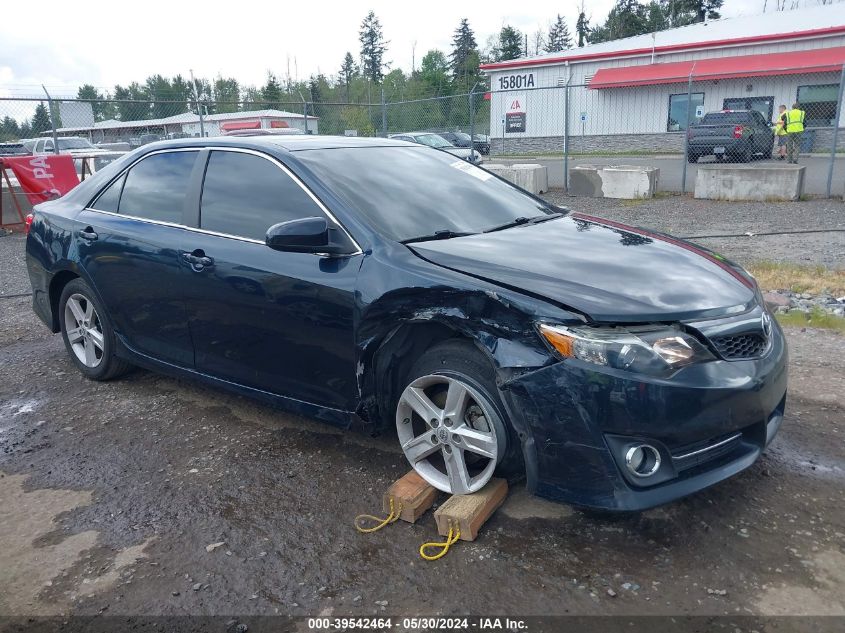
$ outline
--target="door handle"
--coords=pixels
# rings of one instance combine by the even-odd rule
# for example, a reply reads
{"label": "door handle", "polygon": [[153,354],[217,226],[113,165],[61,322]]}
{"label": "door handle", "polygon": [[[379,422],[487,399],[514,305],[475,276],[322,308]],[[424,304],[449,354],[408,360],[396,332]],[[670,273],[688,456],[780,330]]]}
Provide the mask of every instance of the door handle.
{"label": "door handle", "polygon": [[84,240],[89,241],[95,241],[98,239],[98,235],[90,226],[78,231],[78,236]]}
{"label": "door handle", "polygon": [[199,272],[206,268],[213,266],[214,262],[213,258],[206,256],[202,250],[198,249],[191,253],[183,252],[182,255],[183,260],[190,264],[192,269],[196,272]]}

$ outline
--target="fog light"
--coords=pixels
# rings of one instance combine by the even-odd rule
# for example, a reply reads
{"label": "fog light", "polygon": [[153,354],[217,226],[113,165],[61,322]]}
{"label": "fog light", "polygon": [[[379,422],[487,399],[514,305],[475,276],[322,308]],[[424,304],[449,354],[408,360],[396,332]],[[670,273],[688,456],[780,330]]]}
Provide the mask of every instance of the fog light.
{"label": "fog light", "polygon": [[641,444],[629,448],[625,455],[625,462],[627,467],[632,474],[638,477],[648,477],[656,473],[660,466],[661,462],[660,454],[658,450],[652,446],[647,444]]}

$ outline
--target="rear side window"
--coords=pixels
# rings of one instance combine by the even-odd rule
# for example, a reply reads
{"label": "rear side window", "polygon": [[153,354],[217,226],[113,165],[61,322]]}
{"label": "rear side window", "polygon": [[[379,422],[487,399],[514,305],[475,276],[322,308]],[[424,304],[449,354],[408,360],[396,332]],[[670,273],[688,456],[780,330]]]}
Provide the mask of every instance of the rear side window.
{"label": "rear side window", "polygon": [[120,196],[126,176],[124,174],[105,189],[91,206],[91,208],[102,211],[117,212],[119,207]]}
{"label": "rear side window", "polygon": [[213,151],[209,159],[204,181],[200,213],[200,227],[206,230],[263,241],[268,228],[280,222],[309,217],[323,217],[323,212],[297,182],[270,160],[257,156],[240,152]]}
{"label": "rear side window", "polygon": [[119,204],[119,213],[146,219],[181,224],[183,207],[185,202],[191,174],[198,152],[169,152],[152,155],[142,160],[128,171]]}

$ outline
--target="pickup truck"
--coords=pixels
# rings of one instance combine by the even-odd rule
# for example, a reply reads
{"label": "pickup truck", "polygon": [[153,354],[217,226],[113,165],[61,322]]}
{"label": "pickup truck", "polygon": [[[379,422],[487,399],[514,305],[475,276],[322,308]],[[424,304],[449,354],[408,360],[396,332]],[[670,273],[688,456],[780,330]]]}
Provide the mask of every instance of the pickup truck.
{"label": "pickup truck", "polygon": [[764,158],[772,158],[774,139],[774,133],[769,122],[757,110],[726,110],[706,113],[700,122],[690,125],[687,134],[687,158],[689,163],[695,163],[700,156],[715,155],[716,161],[731,160],[742,162],[750,162],[757,154]]}

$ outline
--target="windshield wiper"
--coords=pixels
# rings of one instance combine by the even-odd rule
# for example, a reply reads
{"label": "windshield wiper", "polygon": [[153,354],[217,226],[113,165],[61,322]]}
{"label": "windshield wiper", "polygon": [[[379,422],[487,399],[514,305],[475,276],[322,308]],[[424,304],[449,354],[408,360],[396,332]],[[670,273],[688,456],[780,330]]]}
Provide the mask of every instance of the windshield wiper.
{"label": "windshield wiper", "polygon": [[402,244],[407,244],[411,243],[428,241],[448,239],[467,236],[476,234],[472,232],[458,232],[450,230],[438,230],[431,234],[409,238],[401,241]]}
{"label": "windshield wiper", "polygon": [[531,225],[536,224],[560,217],[566,214],[558,212],[559,213],[543,214],[529,218],[523,217],[518,217],[511,221],[486,230],[483,232],[486,233],[495,232],[517,226],[524,225]]}

